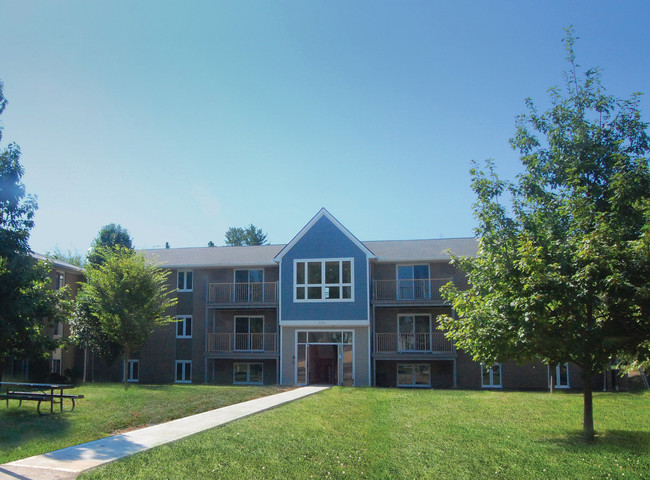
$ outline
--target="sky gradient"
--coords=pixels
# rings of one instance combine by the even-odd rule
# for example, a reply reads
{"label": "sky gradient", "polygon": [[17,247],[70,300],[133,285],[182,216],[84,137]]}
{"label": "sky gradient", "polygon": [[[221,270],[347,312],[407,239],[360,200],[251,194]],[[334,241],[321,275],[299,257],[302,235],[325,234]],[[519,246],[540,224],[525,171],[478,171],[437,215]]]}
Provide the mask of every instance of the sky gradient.
{"label": "sky gradient", "polygon": [[[564,59],[563,28],[575,25],[578,61],[584,67],[601,66],[604,85],[611,94],[625,98],[638,91],[650,92],[650,1],[441,2],[435,1],[241,1],[234,2],[0,0],[0,76],[9,105],[0,119],[4,128],[1,149],[10,141],[21,146],[27,191],[38,196],[39,208],[30,243],[34,251],[71,250],[85,252],[103,224],[118,223],[129,230],[137,248],[206,246],[210,240],[222,246],[227,228],[252,224],[262,228],[272,243],[286,243],[324,206],[361,241],[472,236],[474,225],[469,171],[472,160],[494,159],[501,175],[511,178],[520,169],[517,155],[508,147],[516,115],[524,112],[524,99],[531,96],[541,109],[548,105],[547,88],[563,84]],[[645,120],[649,120],[650,100],[644,95],[641,105]]]}

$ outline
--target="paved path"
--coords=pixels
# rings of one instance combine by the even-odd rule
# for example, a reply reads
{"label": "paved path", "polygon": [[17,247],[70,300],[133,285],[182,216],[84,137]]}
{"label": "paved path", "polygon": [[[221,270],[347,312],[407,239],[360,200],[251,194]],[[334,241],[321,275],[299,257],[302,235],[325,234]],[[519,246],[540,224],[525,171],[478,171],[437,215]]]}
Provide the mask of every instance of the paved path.
{"label": "paved path", "polygon": [[316,386],[307,386],[229,406],[118,435],[0,465],[0,479],[27,480],[66,480],[76,478],[81,472],[148,449],[183,438],[244,417],[321,391],[330,387]]}

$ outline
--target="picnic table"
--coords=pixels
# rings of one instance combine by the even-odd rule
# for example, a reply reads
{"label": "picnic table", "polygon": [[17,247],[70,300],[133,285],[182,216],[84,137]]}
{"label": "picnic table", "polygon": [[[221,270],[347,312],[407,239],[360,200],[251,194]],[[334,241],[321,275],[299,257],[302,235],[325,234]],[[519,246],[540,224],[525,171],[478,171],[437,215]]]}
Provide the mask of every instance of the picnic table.
{"label": "picnic table", "polygon": [[25,401],[38,401],[37,410],[40,416],[42,413],[40,410],[41,402],[50,402],[50,413],[54,413],[54,405],[58,404],[61,412],[63,409],[63,399],[70,399],[72,403],[72,411],[75,407],[75,400],[84,397],[83,395],[68,394],[64,394],[64,390],[69,390],[76,387],[71,384],[26,383],[16,382],[0,382],[0,389],[5,388],[5,392],[0,394],[0,399],[5,399],[8,408],[10,399],[19,400],[19,406]]}

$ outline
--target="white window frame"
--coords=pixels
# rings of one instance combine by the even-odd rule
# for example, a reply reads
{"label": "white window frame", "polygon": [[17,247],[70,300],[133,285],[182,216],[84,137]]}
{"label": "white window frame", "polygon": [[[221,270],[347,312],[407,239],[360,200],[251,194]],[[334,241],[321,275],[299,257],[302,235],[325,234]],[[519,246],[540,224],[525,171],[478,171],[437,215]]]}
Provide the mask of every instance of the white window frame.
{"label": "white window frame", "polygon": [[[192,270],[178,270],[177,273],[177,290],[180,292],[192,292],[194,283],[193,272]],[[189,283],[187,280],[189,273],[191,276],[191,280]],[[188,283],[191,284],[188,289]],[[182,274],[182,280],[180,279]]]}
{"label": "white window frame", "polygon": [[[397,387],[418,388],[431,388],[431,365],[428,363],[398,363],[396,367],[396,383]],[[418,384],[414,382],[415,376],[415,369],[412,373],[412,382],[409,384],[400,384],[400,377],[399,373],[400,367],[406,366],[411,367],[424,366],[426,365],[429,370],[429,375],[428,384]]]}
{"label": "white window frame", "polygon": [[[485,383],[484,380],[485,376],[484,376],[487,366],[483,363],[481,363],[481,384],[482,388],[503,388],[503,371],[501,363],[496,363],[490,366],[488,371],[489,373],[489,383]],[[493,367],[498,366],[499,370],[499,378],[500,384],[495,384],[494,379],[494,374]]]}
{"label": "white window frame", "polygon": [[[233,362],[233,384],[238,385],[236,384],[245,385],[263,385],[264,377],[264,366],[263,362]],[[260,365],[262,368],[262,377],[260,382],[253,382],[250,380],[251,376],[251,365]],[[247,380],[243,382],[239,382],[235,380],[236,376],[236,369],[238,365],[246,365],[246,374]]]}
{"label": "white window frame", "polygon": [[62,362],[61,358],[52,358],[51,361],[51,373],[58,374],[60,375],[61,373],[62,366]]}
{"label": "white window frame", "polygon": [[[139,383],[139,376],[140,368],[139,363],[140,363],[139,359],[129,359],[126,364],[127,368],[126,367],[127,377],[127,382],[132,383]],[[137,364],[137,376],[134,376],[134,368]]]}
{"label": "white window frame", "polygon": [[65,287],[65,272],[58,272],[57,270],[56,275],[56,280],[57,286],[56,284],[56,289],[59,290]]}
{"label": "white window frame", "polygon": [[56,322],[58,323],[54,324],[52,336],[54,338],[62,338],[63,334],[63,323],[61,322]]}
{"label": "white window frame", "polygon": [[[294,259],[293,264],[293,298],[294,302],[304,303],[313,302],[354,302],[355,297],[354,280],[354,257],[342,257],[340,258],[324,258],[302,259]],[[339,282],[335,283],[326,283],[326,262],[339,262]],[[321,262],[321,282],[317,284],[308,284],[309,277],[308,266],[309,263],[318,263]],[[330,298],[326,298],[326,292],[329,287],[335,288],[339,288],[340,296],[342,297],[344,287],[350,287],[350,298]],[[350,262],[350,282],[343,282],[343,262]],[[298,264],[304,263],[304,267],[305,283],[298,284]],[[321,297],[309,299],[309,287],[321,288]],[[305,288],[305,298],[298,298],[298,288]]]}
{"label": "white window frame", "polygon": [[[431,299],[431,267],[429,263],[410,263],[406,264],[397,264],[395,268],[396,290],[397,299],[402,300],[414,300]],[[415,267],[427,267],[427,278],[423,279],[415,279]],[[409,267],[412,269],[411,278],[400,279],[399,272],[402,267]],[[416,295],[418,283],[418,281],[426,281],[424,290]],[[409,283],[411,294],[409,295],[404,295],[402,290],[406,287],[408,292]]]}
{"label": "white window frame", "polygon": [[[557,363],[554,367],[549,365],[548,366],[548,383],[550,388],[551,377],[550,374],[550,368],[555,368],[555,376],[554,378],[555,382],[554,389],[570,389],[570,370],[569,363],[567,362],[562,364]],[[561,374],[561,367],[563,364],[566,368],[566,384],[560,383],[561,377],[560,372]]]}
{"label": "white window frame", "polygon": [[[176,338],[181,338],[188,339],[192,338],[192,315],[177,315],[176,334]],[[179,335],[179,329],[181,333]],[[189,334],[187,333],[189,329]]]}
{"label": "white window frame", "polygon": [[[431,352],[433,343],[433,330],[432,315],[424,313],[402,313],[397,316],[398,352]],[[417,349],[417,343],[415,340],[415,317],[428,317],[428,322],[429,326],[428,331],[428,348],[424,349]],[[400,319],[404,317],[413,317],[413,332],[400,332]],[[402,339],[401,335],[404,334],[413,334],[414,336],[413,349],[402,348]]]}
{"label": "white window frame", "polygon": [[[174,373],[175,379],[175,383],[192,383],[192,360],[175,360],[175,368]],[[178,377],[178,368],[179,364],[183,365],[182,368],[182,374],[180,380]],[[186,378],[186,365],[190,364],[189,365],[190,379]]]}

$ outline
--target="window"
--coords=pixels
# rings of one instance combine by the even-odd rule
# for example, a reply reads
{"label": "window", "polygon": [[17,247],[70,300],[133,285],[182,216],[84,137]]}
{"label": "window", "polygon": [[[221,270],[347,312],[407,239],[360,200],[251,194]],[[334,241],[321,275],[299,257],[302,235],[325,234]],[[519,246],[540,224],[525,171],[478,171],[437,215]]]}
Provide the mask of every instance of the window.
{"label": "window", "polygon": [[294,280],[295,287],[294,300],[299,301],[353,301],[352,280],[352,259],[327,260],[294,261],[294,268],[295,275]]}
{"label": "window", "polygon": [[233,384],[263,384],[263,363],[245,363],[235,362],[233,370]]}
{"label": "window", "polygon": [[397,364],[397,385],[404,387],[431,387],[430,372],[430,364]]}
{"label": "window", "polygon": [[193,291],[193,271],[178,271],[178,283],[177,285],[178,291]]}
{"label": "window", "polygon": [[187,360],[177,360],[176,362],[175,383],[191,383],[192,362]]}
{"label": "window", "polygon": [[54,338],[58,338],[62,337],[63,331],[63,324],[60,322],[59,322],[55,324],[53,328],[53,336]]}
{"label": "window", "polygon": [[139,360],[135,359],[129,359],[127,363],[127,382],[139,382]]}
{"label": "window", "polygon": [[431,344],[430,340],[431,332],[431,315],[417,315],[409,314],[407,315],[398,315],[399,351],[427,351],[431,350]]}
{"label": "window", "polygon": [[[555,368],[555,388],[570,388],[569,375],[569,363],[564,363],[562,364],[558,364],[554,367],[548,367],[551,368]],[[550,369],[549,372],[549,386],[551,381],[550,374]]]}
{"label": "window", "polygon": [[264,350],[264,316],[250,316],[252,317],[237,316],[235,319],[235,350]]}
{"label": "window", "polygon": [[55,359],[53,358],[51,362],[52,367],[51,372],[57,374],[61,374],[61,359]]}
{"label": "window", "polygon": [[177,322],[176,338],[192,338],[192,316],[177,316],[178,321]]}
{"label": "window", "polygon": [[63,273],[57,272],[56,275],[56,281],[55,279],[56,285],[55,289],[60,289],[64,288],[65,284],[65,274]]}
{"label": "window", "polygon": [[262,301],[264,292],[264,269],[255,269],[253,270],[235,270],[235,302],[249,302]]}
{"label": "window", "polygon": [[397,290],[398,299],[406,300],[427,299],[431,299],[431,294],[429,274],[429,265],[399,265],[397,268]]}
{"label": "window", "polygon": [[502,388],[502,370],[501,365],[502,364],[498,363],[491,366],[486,366],[485,364],[481,364],[482,374],[482,388]]}

